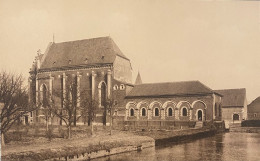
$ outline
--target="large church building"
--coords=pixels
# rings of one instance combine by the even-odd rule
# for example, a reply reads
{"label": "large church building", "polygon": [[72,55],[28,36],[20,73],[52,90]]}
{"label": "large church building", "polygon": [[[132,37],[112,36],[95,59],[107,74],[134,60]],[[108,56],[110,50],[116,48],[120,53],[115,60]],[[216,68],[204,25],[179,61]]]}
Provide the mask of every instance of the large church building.
{"label": "large church building", "polygon": [[[155,83],[147,84],[142,82],[139,73],[135,84],[132,83],[132,69],[130,61],[120,50],[113,40],[109,37],[96,38],[59,43],[51,42],[48,46],[44,54],[39,51],[30,71],[29,86],[30,84],[30,100],[40,107],[33,113],[33,122],[38,122],[42,123],[46,122],[44,110],[49,105],[45,102],[54,102],[61,109],[63,109],[66,96],[63,94],[67,92],[68,86],[76,93],[70,97],[74,98],[78,109],[82,109],[83,102],[87,100],[94,100],[98,103],[95,122],[105,125],[108,121],[106,108],[105,108],[107,100],[113,100],[113,115],[120,120],[128,121],[153,120],[184,121],[206,121],[221,120],[221,95],[206,86],[198,81],[173,82],[167,83]],[[75,113],[78,123],[86,123],[81,110],[77,110]],[[50,122],[54,124],[62,124],[62,122],[58,117],[53,117]],[[60,93],[60,98],[55,94]],[[84,97],[82,93],[85,93]]]}
{"label": "large church building", "polygon": [[[30,99],[39,106],[39,110],[36,111],[33,119],[37,122],[44,122],[45,117],[44,110],[46,108],[44,104],[45,100],[50,100],[55,97],[55,93],[66,93],[66,86],[72,82],[75,86],[77,105],[80,109],[82,103],[86,100],[95,100],[98,104],[98,110],[96,116],[96,121],[106,123],[106,118],[104,116],[104,108],[107,99],[114,100],[116,108],[117,115],[124,115],[125,112],[124,107],[125,106],[124,99],[126,92],[130,90],[134,86],[131,84],[132,78],[132,70],[130,61],[120,50],[110,37],[102,37],[98,38],[58,43],[51,42],[43,55],[39,52],[31,68],[29,81],[30,87]],[[56,106],[60,106],[62,109],[64,96],[54,98]],[[80,117],[82,114],[79,109],[77,112],[78,122],[85,122]],[[83,91],[88,94],[86,97],[82,98],[81,94]],[[60,121],[57,118],[53,120],[57,125]]]}

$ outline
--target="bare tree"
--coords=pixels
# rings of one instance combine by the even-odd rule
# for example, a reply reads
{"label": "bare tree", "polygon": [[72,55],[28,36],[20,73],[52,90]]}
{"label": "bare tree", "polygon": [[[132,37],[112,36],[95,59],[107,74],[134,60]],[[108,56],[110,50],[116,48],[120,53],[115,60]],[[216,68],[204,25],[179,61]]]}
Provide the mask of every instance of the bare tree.
{"label": "bare tree", "polygon": [[82,116],[86,122],[86,120],[88,121],[88,125],[91,126],[91,135],[93,135],[93,123],[95,120],[96,115],[98,107],[98,103],[99,104],[97,100],[88,96],[91,96],[87,94],[86,93],[85,91],[82,95],[84,99],[83,100],[81,106]]}
{"label": "bare tree", "polygon": [[21,116],[36,109],[33,105],[29,103],[28,98],[27,90],[23,83],[24,83],[24,79],[23,79],[22,75],[17,75],[12,73],[2,72],[0,74],[0,103],[2,104],[0,108],[1,110],[0,118],[1,122],[1,130],[2,146],[6,145],[5,144],[4,140],[4,136],[9,129],[13,126],[16,121],[20,119]]}
{"label": "bare tree", "polygon": [[110,135],[112,135],[112,129],[113,115],[115,109],[114,108],[116,105],[116,101],[112,98],[108,98],[106,102],[106,106],[105,104],[106,108],[107,112],[108,111],[110,118]]}
{"label": "bare tree", "polygon": [[[39,110],[42,110],[44,117],[45,123],[46,121],[46,133],[49,129],[49,120],[52,119],[53,110],[54,104],[52,103],[54,103],[52,99],[44,98],[37,106]],[[44,108],[39,108],[42,107]]]}
{"label": "bare tree", "polygon": [[59,106],[55,100],[56,99],[52,99],[52,113],[58,117],[66,124],[68,132],[68,138],[72,137],[71,136],[71,128],[73,124],[73,122],[75,126],[77,121],[81,116],[82,115],[77,116],[77,111],[80,110],[78,106],[78,102],[80,101],[78,98],[78,94],[76,81],[72,78],[70,78],[66,81],[66,85],[65,90],[63,88],[62,91],[54,91],[54,97],[57,97],[61,99],[62,100],[62,104]]}

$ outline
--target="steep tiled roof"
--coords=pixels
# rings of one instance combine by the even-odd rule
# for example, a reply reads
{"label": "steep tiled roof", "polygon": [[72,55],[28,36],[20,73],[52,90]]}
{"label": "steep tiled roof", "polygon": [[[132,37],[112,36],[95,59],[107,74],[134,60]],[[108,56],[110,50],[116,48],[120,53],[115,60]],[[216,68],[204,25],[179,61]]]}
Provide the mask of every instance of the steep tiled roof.
{"label": "steep tiled roof", "polygon": [[97,38],[81,40],[67,42],[57,43],[52,43],[49,48],[41,65],[41,69],[52,68],[56,68],[70,66],[86,65],[101,64],[106,64],[113,63],[115,59],[116,56],[119,56],[123,58],[128,59],[120,50],[114,42],[110,37],[99,37],[101,38]]}
{"label": "steep tiled roof", "polygon": [[214,92],[209,88],[200,82],[198,81],[185,81],[183,82],[175,82],[155,83],[145,84],[135,85],[135,86],[128,94],[126,97],[126,98],[135,97],[143,97],[148,96],[152,97],[161,96],[183,95],[205,94],[209,94]]}
{"label": "steep tiled roof", "polygon": [[222,102],[222,107],[242,107],[244,106],[244,102],[246,98],[246,89],[244,88],[240,88],[242,89],[229,89],[217,90],[213,90],[216,92],[222,95],[223,95]]}
{"label": "steep tiled roof", "polygon": [[258,97],[248,105],[248,113],[260,112],[260,97]]}

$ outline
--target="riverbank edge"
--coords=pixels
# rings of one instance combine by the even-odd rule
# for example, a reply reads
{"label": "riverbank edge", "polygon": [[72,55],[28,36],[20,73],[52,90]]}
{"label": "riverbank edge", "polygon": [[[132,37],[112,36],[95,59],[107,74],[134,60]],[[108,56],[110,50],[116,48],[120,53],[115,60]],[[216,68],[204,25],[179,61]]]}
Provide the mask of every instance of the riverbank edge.
{"label": "riverbank edge", "polygon": [[219,131],[215,129],[203,129],[200,131],[195,131],[191,133],[180,135],[164,138],[159,138],[155,139],[155,146],[166,145],[164,144],[173,143],[180,143],[184,141],[187,141],[197,139],[203,138],[207,137],[212,136],[218,133],[222,132],[224,131]]}
{"label": "riverbank edge", "polygon": [[128,152],[141,150],[145,148],[153,147],[167,144],[168,143],[178,143],[191,140],[208,137],[214,135],[221,131],[214,129],[202,128],[200,129],[191,129],[183,130],[181,134],[173,136],[169,136],[162,138],[154,138],[148,135],[143,136],[137,135],[134,137],[138,137],[139,142],[133,140],[129,144],[129,140],[113,141],[108,141],[104,140],[90,145],[82,146],[69,146],[57,148],[43,149],[41,151],[37,152],[30,151],[13,153],[5,156],[2,156],[2,160],[24,160],[28,161],[33,160],[86,160],[118,154]]}
{"label": "riverbank edge", "polygon": [[155,141],[153,138],[142,136],[137,136],[139,141],[131,141],[129,144],[129,140],[113,141],[109,141],[103,140],[105,141],[96,142],[96,143],[84,146],[69,146],[57,148],[42,149],[39,151],[29,151],[12,153],[4,156],[1,156],[1,160],[5,161],[6,160],[10,161],[15,160],[25,161],[46,160],[86,160],[113,155],[126,152],[143,150],[142,149],[155,146]]}
{"label": "riverbank edge", "polygon": [[75,161],[73,160],[79,161],[88,160],[103,157],[119,154],[134,151],[140,151],[145,148],[155,147],[155,142],[153,141],[149,141],[151,142],[144,142],[140,144],[134,145],[124,146],[120,147],[116,147],[109,149],[105,149],[89,152],[83,153],[85,152],[75,155],[68,155],[64,157],[63,157],[48,159],[50,161],[67,160]]}
{"label": "riverbank edge", "polygon": [[244,133],[260,133],[260,127],[237,127],[229,129],[229,132]]}

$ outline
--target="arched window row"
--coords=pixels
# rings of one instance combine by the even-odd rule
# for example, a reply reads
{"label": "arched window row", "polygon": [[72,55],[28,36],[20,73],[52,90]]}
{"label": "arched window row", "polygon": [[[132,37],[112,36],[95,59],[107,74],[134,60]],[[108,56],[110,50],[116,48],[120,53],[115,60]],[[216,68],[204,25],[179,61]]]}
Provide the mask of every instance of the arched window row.
{"label": "arched window row", "polygon": [[171,107],[179,109],[183,107],[183,106],[187,107],[188,110],[195,108],[200,108],[205,109],[207,108],[205,103],[204,102],[200,100],[195,100],[197,101],[193,101],[193,103],[189,103],[188,101],[180,101],[177,103],[176,103],[173,101],[168,101],[161,103],[163,102],[156,101],[149,103],[148,103],[144,101],[138,102],[140,103],[135,102],[137,108],[139,109],[139,108],[144,106],[149,109],[153,109],[156,105],[159,109],[168,109],[166,108]]}
{"label": "arched window row", "polygon": [[[138,103],[133,102],[129,102],[126,107],[127,110],[130,110],[129,105],[135,105],[131,107],[137,110],[137,116],[143,117],[147,117],[149,115],[148,114],[153,117],[178,117],[190,117],[191,114],[195,112],[191,112],[189,111],[193,111],[193,107],[197,107],[198,108],[197,102],[204,106],[199,107],[201,109],[206,109],[206,104],[198,99],[191,104],[189,102],[185,101],[181,101],[177,104],[171,101],[167,101],[163,103],[163,104],[157,101],[155,101],[149,104],[148,103],[143,101]],[[129,115],[131,112],[132,111],[129,111]]]}
{"label": "arched window row", "polygon": [[[175,109],[172,107],[168,107],[165,111],[163,110],[165,109],[161,109],[158,107],[154,107],[152,111],[152,116],[157,117],[162,116],[163,112],[164,112],[166,117],[170,117],[174,116],[175,111],[179,111],[180,115],[183,116],[189,116],[188,108],[184,106],[180,109]],[[148,110],[150,110],[144,107],[142,107],[138,112],[141,117],[146,117],[148,114]],[[129,108],[129,116],[135,116],[131,114],[134,113],[134,108]]]}

